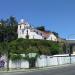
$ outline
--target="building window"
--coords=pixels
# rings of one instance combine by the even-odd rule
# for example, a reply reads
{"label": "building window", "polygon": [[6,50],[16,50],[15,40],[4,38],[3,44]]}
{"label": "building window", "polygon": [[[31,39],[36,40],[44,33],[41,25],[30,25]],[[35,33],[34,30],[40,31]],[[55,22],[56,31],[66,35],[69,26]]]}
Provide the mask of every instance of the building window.
{"label": "building window", "polygon": [[20,28],[21,30],[21,26],[20,24]]}
{"label": "building window", "polygon": [[42,33],[39,34],[42,36]]}
{"label": "building window", "polygon": [[38,34],[38,30],[36,33]]}
{"label": "building window", "polygon": [[24,29],[22,29],[22,34],[24,34]]}
{"label": "building window", "polygon": [[24,25],[24,30],[26,28]]}

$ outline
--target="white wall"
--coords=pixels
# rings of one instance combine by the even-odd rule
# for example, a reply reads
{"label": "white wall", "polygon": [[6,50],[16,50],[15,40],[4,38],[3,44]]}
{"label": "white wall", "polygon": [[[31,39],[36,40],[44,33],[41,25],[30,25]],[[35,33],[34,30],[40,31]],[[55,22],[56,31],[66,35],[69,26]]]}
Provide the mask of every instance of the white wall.
{"label": "white wall", "polygon": [[36,67],[44,67],[54,65],[58,65],[57,58],[58,57],[47,56],[43,55],[38,58],[37,59],[36,63]]}
{"label": "white wall", "polygon": [[29,62],[24,60],[22,60],[21,64],[21,68],[29,68]]}
{"label": "white wall", "polygon": [[[36,34],[36,32],[31,32],[29,28],[28,31],[29,39],[42,39],[44,38],[40,35]],[[27,28],[26,30],[25,28],[24,33],[22,33],[22,30],[18,30],[18,38],[26,38],[27,32]]]}
{"label": "white wall", "polygon": [[[43,67],[56,65],[69,64],[70,62],[70,58],[68,54],[64,54],[66,55],[60,55],[48,56],[42,55],[38,57],[36,63],[35,62],[36,66],[37,67]],[[29,68],[29,62],[25,60],[11,61],[10,59],[9,64],[9,68]],[[0,60],[4,60],[5,61],[5,65],[4,65],[6,69],[7,65],[6,56],[2,56],[0,59]],[[75,55],[71,55],[71,63],[75,63]]]}
{"label": "white wall", "polygon": [[[63,55],[58,56],[60,55],[54,56],[45,56],[43,55],[37,58],[36,65],[36,67],[43,67],[56,65],[69,64],[70,62],[70,57],[69,56],[65,54],[66,55],[61,56]],[[71,63],[75,63],[75,56],[73,54],[71,57]]]}
{"label": "white wall", "polygon": [[9,68],[29,68],[29,62],[24,60],[12,61],[10,60],[9,64]]}
{"label": "white wall", "polygon": [[58,65],[57,57],[49,56],[47,56],[47,66],[56,65]]}
{"label": "white wall", "polygon": [[48,40],[57,41],[57,37],[53,34],[49,34],[51,35],[46,39]]}
{"label": "white wall", "polygon": [[36,66],[37,67],[43,67],[47,66],[46,62],[47,64],[46,57],[47,56],[41,55],[38,59],[37,57]]}

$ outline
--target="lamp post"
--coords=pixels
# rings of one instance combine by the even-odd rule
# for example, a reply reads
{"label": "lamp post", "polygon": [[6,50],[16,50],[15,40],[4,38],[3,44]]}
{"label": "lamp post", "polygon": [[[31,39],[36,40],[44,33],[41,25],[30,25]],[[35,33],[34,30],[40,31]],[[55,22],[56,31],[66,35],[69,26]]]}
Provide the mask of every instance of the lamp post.
{"label": "lamp post", "polygon": [[71,35],[68,35],[67,46],[68,51],[70,59],[70,65],[71,63],[71,54],[69,42],[69,39]]}

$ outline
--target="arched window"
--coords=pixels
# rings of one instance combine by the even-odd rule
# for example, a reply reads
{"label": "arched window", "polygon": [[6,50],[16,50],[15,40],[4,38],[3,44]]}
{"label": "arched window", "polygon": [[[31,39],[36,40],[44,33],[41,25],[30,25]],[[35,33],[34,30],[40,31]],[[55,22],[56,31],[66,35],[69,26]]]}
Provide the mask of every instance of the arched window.
{"label": "arched window", "polygon": [[22,29],[22,34],[24,34],[24,29]]}
{"label": "arched window", "polygon": [[36,33],[38,34],[38,30]]}
{"label": "arched window", "polygon": [[20,24],[20,28],[21,30],[21,26]]}

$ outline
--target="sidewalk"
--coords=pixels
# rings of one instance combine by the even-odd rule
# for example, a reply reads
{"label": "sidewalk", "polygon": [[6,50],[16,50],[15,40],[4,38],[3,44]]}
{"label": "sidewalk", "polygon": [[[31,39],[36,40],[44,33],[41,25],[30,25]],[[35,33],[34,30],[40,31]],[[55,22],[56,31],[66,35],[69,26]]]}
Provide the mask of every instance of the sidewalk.
{"label": "sidewalk", "polygon": [[75,65],[75,64],[66,64],[62,65],[57,65],[46,67],[37,68],[29,69],[10,69],[9,71],[3,70],[5,71],[0,71],[0,74],[2,72],[6,73],[7,72],[30,72],[39,71],[51,69],[55,69],[65,67],[73,65]]}

